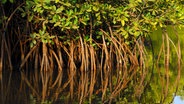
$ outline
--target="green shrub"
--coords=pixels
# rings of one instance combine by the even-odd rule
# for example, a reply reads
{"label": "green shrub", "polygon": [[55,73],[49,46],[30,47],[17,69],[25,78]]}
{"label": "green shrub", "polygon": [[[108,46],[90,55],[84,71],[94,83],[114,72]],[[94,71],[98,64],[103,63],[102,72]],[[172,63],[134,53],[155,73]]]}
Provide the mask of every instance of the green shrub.
{"label": "green shrub", "polygon": [[[140,0],[128,0],[104,1],[106,0],[100,2],[96,0],[85,2],[81,0],[77,1],[78,0],[41,0],[43,1],[37,0],[26,0],[26,4],[22,10],[22,16],[27,16],[29,21],[33,23],[37,27],[31,35],[33,39],[32,45],[36,43],[36,41],[40,41],[46,43],[50,43],[55,36],[66,37],[76,39],[78,36],[75,31],[80,31],[81,34],[85,34],[85,36],[92,34],[95,38],[99,37],[99,29],[103,29],[107,32],[109,32],[107,27],[111,27],[113,29],[112,31],[118,34],[121,34],[126,43],[130,43],[134,38],[141,36],[146,36],[146,35],[159,27],[164,27],[167,25],[183,25],[184,13],[183,5],[181,5],[181,1],[175,0],[148,0],[144,1]],[[60,31],[53,35],[53,31],[57,31],[55,30]],[[83,32],[87,30],[87,33]],[[60,33],[64,33],[61,36]],[[92,33],[89,32],[92,31]]]}

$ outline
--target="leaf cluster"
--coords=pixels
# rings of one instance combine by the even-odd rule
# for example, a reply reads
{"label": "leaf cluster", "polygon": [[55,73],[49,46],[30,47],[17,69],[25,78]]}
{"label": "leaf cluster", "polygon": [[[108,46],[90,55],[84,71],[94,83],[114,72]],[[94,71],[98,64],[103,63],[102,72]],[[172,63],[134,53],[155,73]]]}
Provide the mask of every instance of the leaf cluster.
{"label": "leaf cluster", "polygon": [[[53,31],[57,30],[61,33],[62,32],[66,36],[74,39],[78,37],[78,35],[75,35],[76,31],[80,31],[81,34],[87,35],[92,34],[94,38],[100,37],[99,29],[102,29],[109,33],[108,26],[112,28],[114,33],[122,35],[122,37],[128,44],[134,38],[141,36],[146,36],[151,32],[159,27],[165,27],[168,25],[178,25],[182,26],[184,22],[183,23],[184,17],[184,11],[182,3],[181,5],[182,0],[122,0],[109,1],[101,0],[103,1],[91,0],[86,1],[78,0],[80,1],[74,0],[33,0],[35,1],[30,0],[26,0],[26,5],[20,9],[22,12],[22,17],[27,16],[29,21],[40,28],[37,29],[43,30],[49,34],[49,35],[53,37],[51,34]],[[53,35],[58,37],[59,33]],[[42,39],[40,33],[40,39]]]}

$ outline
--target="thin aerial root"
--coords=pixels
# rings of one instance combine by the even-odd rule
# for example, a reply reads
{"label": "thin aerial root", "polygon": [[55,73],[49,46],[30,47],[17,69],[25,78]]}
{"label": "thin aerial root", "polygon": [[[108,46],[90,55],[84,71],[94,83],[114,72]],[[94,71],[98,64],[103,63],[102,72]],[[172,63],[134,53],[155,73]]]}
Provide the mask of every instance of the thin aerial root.
{"label": "thin aerial root", "polygon": [[30,57],[32,52],[37,48],[38,48],[36,44],[29,52],[23,60],[20,65],[19,69],[23,69],[22,68],[27,61],[29,57]]}

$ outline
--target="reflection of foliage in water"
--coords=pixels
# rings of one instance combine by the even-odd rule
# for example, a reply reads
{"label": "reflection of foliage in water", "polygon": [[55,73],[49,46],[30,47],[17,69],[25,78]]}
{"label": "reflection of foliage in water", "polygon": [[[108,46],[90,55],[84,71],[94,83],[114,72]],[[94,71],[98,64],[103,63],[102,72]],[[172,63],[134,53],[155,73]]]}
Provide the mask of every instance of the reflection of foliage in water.
{"label": "reflection of foliage in water", "polygon": [[[179,85],[177,95],[180,96],[181,99],[184,100],[184,65],[183,65],[182,66],[181,73],[181,79],[179,83],[180,87]],[[184,38],[184,35],[183,37],[184,33],[183,28],[182,29],[178,29],[178,34],[180,34],[179,37],[180,35],[181,45],[182,49],[184,49],[184,40],[183,42]],[[184,57],[184,51],[181,51],[182,56],[182,65],[183,63],[184,61],[183,55]]]}
{"label": "reflection of foliage in water", "polygon": [[[170,44],[170,53],[171,53],[170,57],[168,73],[168,79],[166,73],[166,69],[167,70],[164,65],[164,56],[162,55],[155,67],[152,74],[153,74],[150,83],[147,87],[142,97],[141,102],[146,103],[146,102],[161,103],[171,103],[175,94],[176,93],[180,95],[183,95],[180,93],[184,90],[180,90],[183,85],[184,78],[183,80],[183,77],[180,81],[180,72],[182,75],[182,71],[181,73],[177,63],[178,58],[176,54],[176,49],[175,51],[174,45]],[[155,34],[162,34],[161,30],[159,29],[160,30],[156,31],[151,35],[154,46],[155,59],[158,59],[158,55],[160,51],[162,44],[162,37]],[[174,43],[177,43],[176,34],[176,32],[173,27],[168,27],[167,29],[167,33]],[[183,45],[182,41],[181,43],[181,47]],[[181,32],[180,34],[179,32],[180,36],[182,36]],[[178,48],[177,46],[176,44],[176,48]],[[179,85],[176,84],[180,83],[179,84]],[[178,92],[178,93],[176,92],[177,90]],[[182,76],[181,74],[181,78]],[[163,55],[163,52],[162,53]]]}

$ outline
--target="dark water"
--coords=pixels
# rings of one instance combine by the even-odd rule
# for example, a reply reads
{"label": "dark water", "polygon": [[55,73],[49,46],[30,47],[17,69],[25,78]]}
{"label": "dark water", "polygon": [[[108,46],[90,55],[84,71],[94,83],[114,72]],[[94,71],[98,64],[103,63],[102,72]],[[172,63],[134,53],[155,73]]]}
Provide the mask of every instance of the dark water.
{"label": "dark water", "polygon": [[[11,71],[7,69],[4,69],[3,72],[0,72],[0,104],[35,104],[39,103],[48,104],[53,103],[58,104],[56,103],[62,104],[67,95],[61,91],[65,88],[61,87],[62,80],[61,76],[59,72],[52,72],[40,73],[38,69],[31,72],[21,71]],[[163,64],[164,57],[160,57],[160,61],[156,62],[159,57],[159,53],[162,45],[162,36],[161,29],[152,33],[151,38],[153,43],[154,53],[153,57],[152,51],[150,47],[148,47],[148,53],[149,57],[148,61],[150,64],[148,78],[145,78],[145,83],[146,83],[139,99],[139,103],[151,103],[149,104],[158,103],[165,104],[172,103],[177,104],[184,103],[184,75],[183,66],[178,67],[176,54],[175,50],[175,46],[170,43],[171,46],[169,68],[166,70],[165,66]],[[173,41],[173,43],[177,43],[177,39],[175,35],[176,33],[172,27],[168,27],[168,33],[170,37]],[[181,49],[182,50],[184,49],[184,36],[183,38],[184,32],[178,29],[178,33],[180,37]],[[152,59],[156,59],[153,65]],[[182,56],[184,55],[184,51],[181,52]],[[184,60],[182,59],[182,65]],[[61,83],[55,83],[59,81]],[[68,103],[70,101],[64,101]],[[137,101],[134,102],[137,103]],[[167,70],[167,74],[166,73]]]}
{"label": "dark water", "polygon": [[[55,74],[51,72],[40,73],[39,70],[31,71],[32,72],[18,71],[11,71],[7,69],[2,71],[4,72],[0,73],[0,89],[1,87],[0,96],[0,104],[35,104],[39,103],[46,104],[50,104],[51,102],[57,104],[58,102],[62,103],[62,101],[57,96],[63,94],[58,94],[58,90],[57,87],[52,87],[54,83],[54,81],[56,81],[57,76],[61,76],[60,75],[57,71],[57,75],[55,77]],[[55,101],[55,102],[53,101],[54,99]],[[53,84],[48,84],[51,83]]]}
{"label": "dark water", "polygon": [[8,71],[8,68],[7,70],[3,70],[2,74],[1,72],[0,75],[0,89],[1,87],[0,96],[1,97],[0,100],[1,104],[15,104],[15,101],[18,104],[22,104],[30,102],[29,101],[29,96],[28,96],[30,92],[28,91],[28,87],[23,83],[26,83],[22,80],[20,72],[16,71]]}

